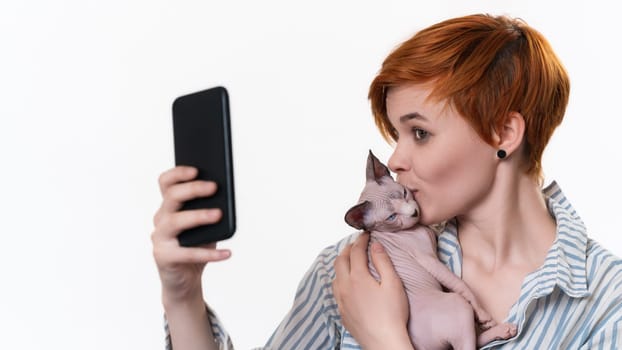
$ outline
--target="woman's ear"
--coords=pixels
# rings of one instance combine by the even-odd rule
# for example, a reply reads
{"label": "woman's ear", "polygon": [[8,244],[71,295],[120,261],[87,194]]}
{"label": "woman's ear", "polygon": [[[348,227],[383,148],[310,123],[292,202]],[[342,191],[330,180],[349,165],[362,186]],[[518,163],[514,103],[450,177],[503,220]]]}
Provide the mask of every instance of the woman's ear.
{"label": "woman's ear", "polygon": [[504,150],[509,157],[518,150],[523,141],[525,132],[525,121],[523,116],[518,112],[513,111],[508,113],[506,117],[493,133],[493,139],[496,148]]}

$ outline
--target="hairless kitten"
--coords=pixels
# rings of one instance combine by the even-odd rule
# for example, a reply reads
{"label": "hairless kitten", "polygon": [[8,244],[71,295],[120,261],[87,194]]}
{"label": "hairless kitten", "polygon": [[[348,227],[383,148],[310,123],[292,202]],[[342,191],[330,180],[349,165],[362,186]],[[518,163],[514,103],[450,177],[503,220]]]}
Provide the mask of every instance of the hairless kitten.
{"label": "hairless kitten", "polygon": [[[516,335],[517,330],[515,325],[506,323],[498,324],[491,317],[479,304],[474,295],[465,283],[448,269],[438,258],[436,234],[430,228],[418,224],[420,211],[411,191],[393,180],[387,167],[378,160],[370,150],[367,162],[366,184],[359,199],[359,203],[348,211],[345,217],[346,222],[353,227],[370,232],[370,243],[377,241],[383,245],[403,283],[408,298],[411,317],[408,322],[408,328],[411,340],[417,350],[474,349],[495,340],[508,339]],[[370,271],[377,280],[381,279],[370,261]]]}

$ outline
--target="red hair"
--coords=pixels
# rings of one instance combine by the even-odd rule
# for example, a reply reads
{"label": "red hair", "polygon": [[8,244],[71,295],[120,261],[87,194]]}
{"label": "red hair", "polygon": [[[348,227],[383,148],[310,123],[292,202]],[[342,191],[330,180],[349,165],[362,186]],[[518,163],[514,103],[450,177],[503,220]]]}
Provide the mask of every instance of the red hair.
{"label": "red hair", "polygon": [[509,112],[519,112],[525,119],[525,147],[527,163],[527,173],[538,180],[542,178],[541,158],[544,149],[555,129],[562,121],[568,101],[570,86],[568,75],[546,39],[538,32],[522,21],[503,16],[471,15],[441,22],[422,30],[396,48],[384,61],[380,70],[370,86],[369,97],[376,124],[387,141],[396,140],[396,134],[387,117],[385,102],[387,90],[396,86],[432,82],[433,88],[430,97],[438,101],[447,100],[474,129],[484,141],[494,146],[492,136],[494,131],[500,128]]}

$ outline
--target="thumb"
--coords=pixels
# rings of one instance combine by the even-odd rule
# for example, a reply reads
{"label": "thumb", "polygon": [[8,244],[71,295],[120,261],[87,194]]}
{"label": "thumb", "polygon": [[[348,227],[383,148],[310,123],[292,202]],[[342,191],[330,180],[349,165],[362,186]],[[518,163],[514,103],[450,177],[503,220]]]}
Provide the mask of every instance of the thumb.
{"label": "thumb", "polygon": [[371,246],[371,259],[373,264],[377,271],[380,276],[382,282],[388,282],[395,279],[399,280],[397,274],[390,258],[381,243],[377,242],[373,242]]}

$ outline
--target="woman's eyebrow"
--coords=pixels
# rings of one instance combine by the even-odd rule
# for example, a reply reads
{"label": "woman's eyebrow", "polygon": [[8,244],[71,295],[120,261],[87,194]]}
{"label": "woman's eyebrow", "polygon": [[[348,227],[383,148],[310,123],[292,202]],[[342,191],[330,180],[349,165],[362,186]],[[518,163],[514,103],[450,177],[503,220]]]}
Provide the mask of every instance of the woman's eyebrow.
{"label": "woman's eyebrow", "polygon": [[402,123],[414,119],[418,119],[426,121],[429,121],[426,117],[422,115],[417,112],[413,112],[404,115],[399,118],[401,124]]}

